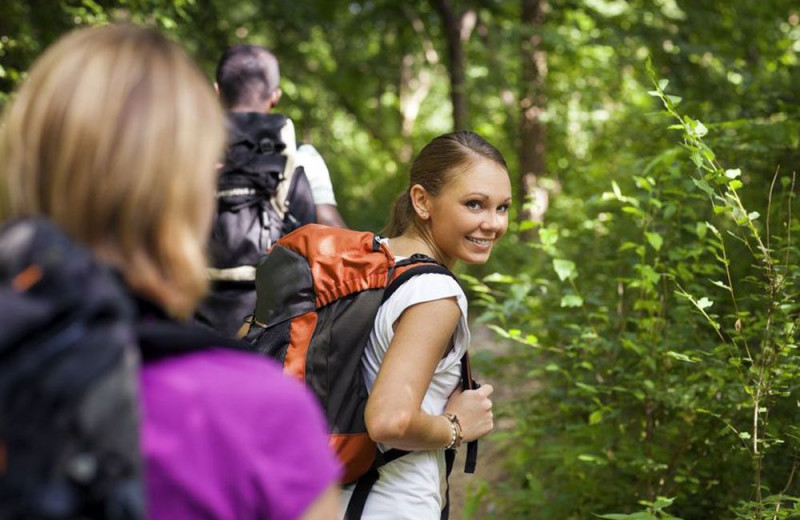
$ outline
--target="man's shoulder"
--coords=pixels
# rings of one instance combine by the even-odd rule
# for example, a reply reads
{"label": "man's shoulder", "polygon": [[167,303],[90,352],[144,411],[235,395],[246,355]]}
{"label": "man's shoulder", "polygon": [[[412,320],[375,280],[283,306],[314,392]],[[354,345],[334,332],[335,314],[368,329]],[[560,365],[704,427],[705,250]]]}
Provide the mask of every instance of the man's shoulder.
{"label": "man's shoulder", "polygon": [[317,177],[328,177],[329,174],[327,166],[323,158],[317,149],[311,143],[303,143],[298,145],[295,157],[296,165],[302,166],[313,185],[313,179]]}
{"label": "man's shoulder", "polygon": [[313,145],[309,143],[298,143],[297,154],[298,160],[303,159],[310,161],[323,161],[323,159],[317,148]]}

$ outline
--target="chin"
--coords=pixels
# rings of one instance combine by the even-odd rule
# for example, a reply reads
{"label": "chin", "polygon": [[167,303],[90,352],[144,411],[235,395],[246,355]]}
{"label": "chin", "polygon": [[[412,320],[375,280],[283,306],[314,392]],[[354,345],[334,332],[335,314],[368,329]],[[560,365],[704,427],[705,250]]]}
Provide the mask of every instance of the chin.
{"label": "chin", "polygon": [[460,258],[461,262],[468,264],[474,265],[483,264],[487,262],[490,258],[490,254],[489,253],[480,255],[473,254],[465,255]]}

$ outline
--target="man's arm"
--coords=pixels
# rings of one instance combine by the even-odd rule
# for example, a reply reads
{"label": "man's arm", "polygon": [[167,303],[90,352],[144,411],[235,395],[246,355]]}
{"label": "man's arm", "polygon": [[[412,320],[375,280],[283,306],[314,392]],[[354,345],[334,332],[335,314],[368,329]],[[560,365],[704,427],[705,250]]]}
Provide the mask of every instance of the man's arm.
{"label": "man's arm", "polygon": [[315,204],[317,216],[317,222],[328,226],[346,228],[347,226],[345,222],[339,213],[336,205],[330,204]]}
{"label": "man's arm", "polygon": [[335,227],[347,227],[337,208],[329,171],[323,159],[313,145],[303,144],[298,148],[296,156],[298,165],[303,166],[312,191],[318,223]]}

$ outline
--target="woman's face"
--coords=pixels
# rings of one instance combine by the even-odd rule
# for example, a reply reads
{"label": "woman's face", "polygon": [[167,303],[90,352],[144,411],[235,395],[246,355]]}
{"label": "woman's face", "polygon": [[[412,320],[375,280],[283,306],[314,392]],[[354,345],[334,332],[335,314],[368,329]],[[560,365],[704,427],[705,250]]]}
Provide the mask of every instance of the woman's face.
{"label": "woman's face", "polygon": [[473,160],[469,166],[446,183],[438,195],[428,200],[428,219],[430,235],[439,252],[443,256],[442,261],[447,265],[451,265],[458,260],[472,264],[484,263],[488,260],[493,246],[506,231],[508,226],[508,211],[511,200],[511,187],[508,174],[502,166],[488,159],[479,158]]}

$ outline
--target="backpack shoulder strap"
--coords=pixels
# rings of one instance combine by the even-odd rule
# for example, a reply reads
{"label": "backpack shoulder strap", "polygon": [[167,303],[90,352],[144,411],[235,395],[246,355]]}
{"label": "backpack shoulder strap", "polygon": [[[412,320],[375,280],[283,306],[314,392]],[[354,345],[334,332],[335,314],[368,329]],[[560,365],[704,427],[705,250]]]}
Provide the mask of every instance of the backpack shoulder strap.
{"label": "backpack shoulder strap", "polygon": [[293,177],[298,172],[296,155],[297,149],[295,130],[293,122],[290,118],[286,117],[286,121],[284,125],[281,129],[280,136],[286,146],[283,152],[287,159],[283,173],[282,180],[278,186],[274,204],[282,218],[288,210],[288,206],[287,202]]}
{"label": "backpack shoulder strap", "polygon": [[419,254],[415,254],[410,257],[404,259],[397,262],[393,271],[390,275],[390,281],[386,288],[382,302],[386,302],[396,291],[403,284],[415,276],[423,274],[442,274],[451,277],[457,282],[459,281],[452,271],[434,259],[425,255]]}

